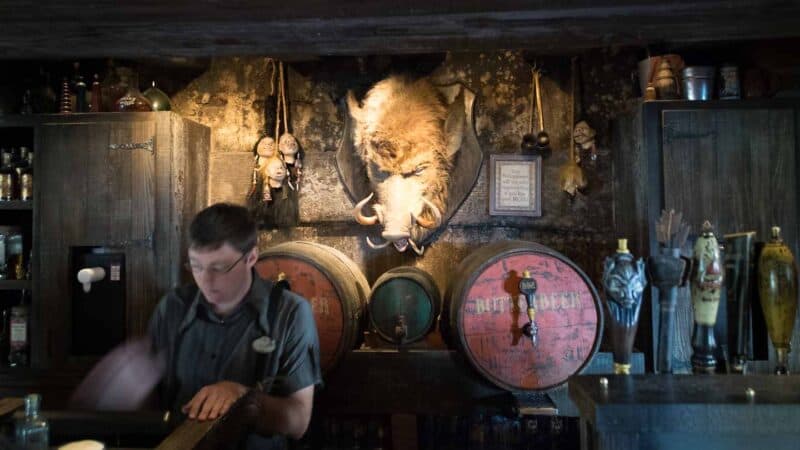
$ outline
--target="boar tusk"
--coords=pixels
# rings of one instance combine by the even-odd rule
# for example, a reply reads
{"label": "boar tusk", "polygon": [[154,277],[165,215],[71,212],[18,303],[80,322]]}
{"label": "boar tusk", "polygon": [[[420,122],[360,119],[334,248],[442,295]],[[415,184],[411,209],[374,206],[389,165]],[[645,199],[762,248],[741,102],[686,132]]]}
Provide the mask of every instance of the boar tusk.
{"label": "boar tusk", "polygon": [[415,242],[411,239],[408,239],[408,241],[413,250],[418,256],[422,256],[423,253],[425,248],[424,246],[420,247],[417,246]]}
{"label": "boar tusk", "polygon": [[434,215],[434,223],[433,228],[436,228],[440,226],[442,222],[442,216],[441,212],[438,207],[435,206],[431,201],[424,197],[422,198],[423,202],[430,208]]}
{"label": "boar tusk", "polygon": [[373,225],[378,222],[378,217],[373,215],[374,216],[364,216],[361,210],[371,199],[375,193],[371,193],[371,194],[356,204],[353,211],[355,218],[359,224],[366,225]]}
{"label": "boar tusk", "polygon": [[374,244],[369,237],[366,237],[366,241],[369,247],[373,249],[380,249],[384,248],[388,246],[393,242],[390,241],[385,241],[384,243],[380,244]]}
{"label": "boar tusk", "polygon": [[417,217],[413,212],[411,212],[412,222],[415,222],[421,226],[421,227],[431,229],[429,228],[434,228],[436,225],[435,221],[428,220],[421,217]]}

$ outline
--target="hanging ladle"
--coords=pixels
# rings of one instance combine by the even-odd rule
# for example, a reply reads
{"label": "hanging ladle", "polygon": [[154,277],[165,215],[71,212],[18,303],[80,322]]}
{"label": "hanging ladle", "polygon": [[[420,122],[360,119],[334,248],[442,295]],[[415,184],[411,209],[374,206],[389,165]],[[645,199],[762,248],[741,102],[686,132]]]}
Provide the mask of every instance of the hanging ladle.
{"label": "hanging ladle", "polygon": [[[540,79],[541,73],[535,66],[531,71],[532,76],[531,85],[531,112],[529,126],[529,132],[523,136],[521,145],[523,152],[530,153],[539,154],[544,158],[550,157],[551,152],[549,135],[544,131],[543,114],[541,98]],[[536,109],[539,125],[539,131],[535,136],[533,133],[533,115],[534,105]],[[534,103],[534,96],[535,98],[535,106]]]}
{"label": "hanging ladle", "polygon": [[534,75],[535,89],[535,94],[537,106],[537,114],[539,121],[539,128],[540,130],[536,137],[536,144],[538,152],[545,158],[549,157],[551,153],[549,134],[545,132],[543,118],[544,115],[542,105],[542,99],[540,85],[541,72],[537,70]]}

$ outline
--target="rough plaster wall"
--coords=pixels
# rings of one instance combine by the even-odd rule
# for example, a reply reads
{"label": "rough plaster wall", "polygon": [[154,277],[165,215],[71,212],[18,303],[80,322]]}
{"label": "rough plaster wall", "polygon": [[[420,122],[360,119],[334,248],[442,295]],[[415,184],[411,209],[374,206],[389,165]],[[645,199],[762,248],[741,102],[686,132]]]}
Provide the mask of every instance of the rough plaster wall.
{"label": "rough plaster wall", "polygon": [[[259,239],[262,247],[293,239],[313,240],[339,249],[359,263],[371,283],[387,269],[400,265],[415,265],[429,271],[443,290],[460,261],[479,244],[506,238],[533,240],[557,249],[577,262],[597,284],[601,270],[601,257],[613,250],[611,164],[608,156],[583,164],[590,184],[586,191],[572,200],[558,188],[558,169],[566,161],[571,127],[569,116],[570,58],[548,58],[539,61],[545,71],[542,88],[546,129],[552,138],[553,155],[544,161],[542,187],[543,214],[542,218],[492,217],[488,215],[488,155],[492,153],[518,153],[521,136],[529,130],[530,63],[520,52],[449,54],[431,75],[435,83],[461,82],[476,93],[475,127],[486,161],[476,186],[450,223],[420,258],[389,249],[374,251],[365,246],[364,237],[378,233],[356,224],[350,215],[353,204],[345,192],[333,162],[344,128],[343,92],[357,88],[356,75],[327,66],[323,60],[299,71],[288,65],[288,76],[291,128],[305,152],[305,181],[298,198],[300,226],[290,228],[264,229]],[[267,82],[266,58],[215,58],[209,70],[172,99],[175,111],[211,127],[213,144],[209,185],[209,201],[232,201],[243,204],[249,183],[251,151],[264,125],[264,108]],[[585,118],[597,129],[600,146],[608,142],[608,121],[634,96],[629,74],[636,63],[632,53],[597,51],[582,55],[579,97],[576,101],[576,121]],[[336,75],[324,77],[314,75],[323,72]]]}
{"label": "rough plaster wall", "polygon": [[267,80],[267,67],[266,58],[258,57],[240,58],[214,58],[208,70],[172,98],[172,109],[184,117],[198,122],[211,128],[212,144],[209,172],[209,202],[226,201],[244,204],[244,194],[249,186],[249,174],[252,167],[252,149],[264,127],[265,119],[264,115]]}

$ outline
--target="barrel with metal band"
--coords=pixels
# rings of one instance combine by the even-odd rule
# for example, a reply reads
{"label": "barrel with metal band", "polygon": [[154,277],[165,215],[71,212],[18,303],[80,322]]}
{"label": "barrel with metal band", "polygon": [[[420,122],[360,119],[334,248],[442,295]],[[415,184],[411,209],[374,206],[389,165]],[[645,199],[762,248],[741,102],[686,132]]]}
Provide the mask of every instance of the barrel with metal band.
{"label": "barrel with metal band", "polygon": [[324,374],[333,369],[346,352],[356,347],[362,334],[364,314],[369,290],[369,285],[364,275],[355,263],[343,253],[331,247],[309,241],[293,241],[276,245],[262,252],[255,268],[262,278],[276,281],[282,273],[291,290],[310,301],[319,336],[321,365]]}
{"label": "barrel with metal band", "polygon": [[380,276],[373,285],[368,305],[370,325],[386,341],[399,345],[412,343],[423,339],[433,327],[440,310],[441,296],[433,278],[424,270],[408,266],[392,268]]}
{"label": "barrel with metal band", "polygon": [[469,362],[479,373],[496,386],[513,391],[541,391],[563,384],[569,376],[582,372],[598,349],[602,335],[603,319],[599,297],[590,279],[569,259],[552,249],[533,242],[512,240],[492,243],[478,249],[463,260],[456,270],[445,296],[451,339]]}

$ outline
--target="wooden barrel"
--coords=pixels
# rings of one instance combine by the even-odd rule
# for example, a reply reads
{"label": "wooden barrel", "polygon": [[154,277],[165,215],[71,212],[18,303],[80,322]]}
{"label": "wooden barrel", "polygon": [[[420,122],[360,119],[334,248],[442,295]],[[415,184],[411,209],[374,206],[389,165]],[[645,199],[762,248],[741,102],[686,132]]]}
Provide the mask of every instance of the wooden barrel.
{"label": "wooden barrel", "polygon": [[321,366],[324,374],[332,370],[344,354],[356,346],[361,335],[369,285],[364,275],[352,260],[336,249],[317,243],[305,241],[293,241],[276,245],[262,252],[256,265],[257,272],[265,279],[276,280],[280,273],[284,273],[292,291],[310,300],[319,335]]}
{"label": "wooden barrel", "polygon": [[[439,313],[441,298],[439,290],[433,279],[426,271],[413,267],[403,266],[391,269],[380,276],[373,285],[369,299],[368,307],[370,323],[382,338],[395,344],[412,343],[422,339],[431,330]],[[401,315],[405,334],[402,338],[396,333]]]}
{"label": "wooden barrel", "polygon": [[[524,241],[501,241],[481,247],[462,261],[451,280],[445,297],[449,304],[449,323],[455,344],[474,368],[492,383],[507,390],[545,390],[564,383],[570,375],[581,372],[596,352],[602,336],[603,317],[598,294],[588,277],[568,258],[543,245]],[[538,329],[538,341],[535,347],[523,331],[524,325],[528,323],[526,299],[519,291],[519,282],[526,269],[536,282],[535,306]]]}

